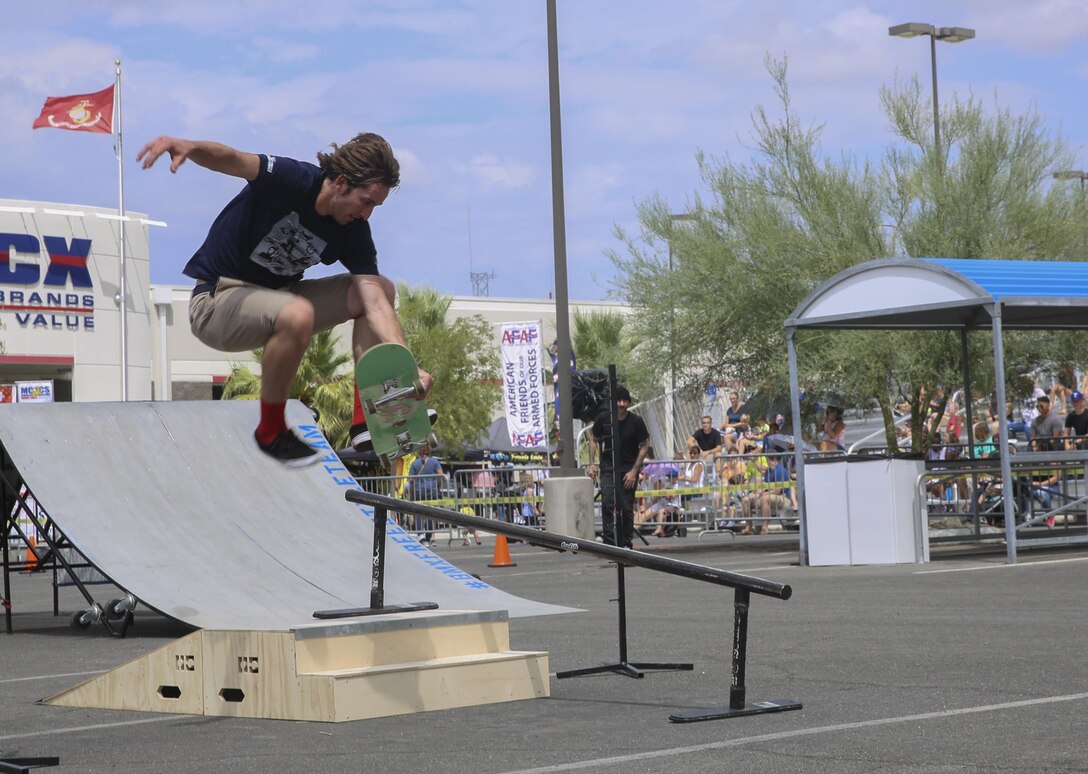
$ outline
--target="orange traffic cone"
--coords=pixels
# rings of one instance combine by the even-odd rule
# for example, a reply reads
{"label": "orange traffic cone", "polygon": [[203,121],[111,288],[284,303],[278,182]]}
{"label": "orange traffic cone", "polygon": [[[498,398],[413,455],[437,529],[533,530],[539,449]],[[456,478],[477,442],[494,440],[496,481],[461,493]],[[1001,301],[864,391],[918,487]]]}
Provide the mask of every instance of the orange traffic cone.
{"label": "orange traffic cone", "polygon": [[37,545],[35,536],[31,534],[27,536],[28,542],[28,548],[26,553],[24,573],[30,573],[37,569],[39,564],[39,558],[36,549]]}
{"label": "orange traffic cone", "polygon": [[498,567],[511,567],[516,566],[516,563],[512,562],[509,551],[507,539],[505,535],[500,534],[496,536],[496,541],[493,559],[493,562],[488,564],[489,567],[497,568]]}

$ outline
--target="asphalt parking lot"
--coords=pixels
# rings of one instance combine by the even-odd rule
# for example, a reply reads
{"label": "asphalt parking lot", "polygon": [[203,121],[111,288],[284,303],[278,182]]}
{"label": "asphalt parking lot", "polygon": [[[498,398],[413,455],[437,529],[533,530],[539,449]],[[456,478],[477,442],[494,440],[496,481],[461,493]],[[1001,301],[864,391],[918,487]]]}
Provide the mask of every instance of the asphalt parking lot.
{"label": "asphalt parking lot", "polygon": [[[99,627],[74,632],[66,615],[54,618],[48,577],[15,576],[12,592],[15,634],[0,634],[0,757],[59,755],[58,772],[560,772],[1065,772],[1088,771],[1085,741],[1088,683],[1082,644],[1088,624],[1088,550],[1026,551],[1014,567],[1000,553],[941,558],[927,565],[798,568],[795,543],[761,540],[731,542],[686,538],[653,544],[686,560],[791,584],[794,596],[787,602],[753,595],[749,621],[747,676],[748,700],[793,699],[804,703],[802,710],[691,724],[670,723],[673,710],[728,705],[733,594],[729,589],[638,569],[627,569],[629,660],[694,663],[694,671],[656,672],[639,679],[610,674],[551,681],[551,698],[342,724],[212,718],[49,707],[37,701],[181,636],[190,630],[142,609],[125,640],[111,638]],[[517,567],[489,568],[492,548],[442,544],[440,554],[506,591],[543,601],[583,608],[585,612],[511,621],[514,648],[549,651],[553,673],[617,661],[616,569],[602,560],[516,545],[510,548]],[[66,587],[61,594],[62,613],[81,608],[82,598]]]}

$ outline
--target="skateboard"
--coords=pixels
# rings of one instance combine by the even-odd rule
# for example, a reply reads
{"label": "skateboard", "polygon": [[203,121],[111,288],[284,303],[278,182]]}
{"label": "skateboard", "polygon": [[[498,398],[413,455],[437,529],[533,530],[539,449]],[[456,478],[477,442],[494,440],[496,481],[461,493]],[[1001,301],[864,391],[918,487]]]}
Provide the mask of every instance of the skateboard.
{"label": "skateboard", "polygon": [[422,399],[424,388],[418,377],[418,366],[412,353],[403,344],[383,343],[370,348],[362,356],[355,367],[356,380],[374,452],[385,467],[391,468],[392,461],[422,447],[426,444],[437,445],[437,438],[432,432],[426,404]]}

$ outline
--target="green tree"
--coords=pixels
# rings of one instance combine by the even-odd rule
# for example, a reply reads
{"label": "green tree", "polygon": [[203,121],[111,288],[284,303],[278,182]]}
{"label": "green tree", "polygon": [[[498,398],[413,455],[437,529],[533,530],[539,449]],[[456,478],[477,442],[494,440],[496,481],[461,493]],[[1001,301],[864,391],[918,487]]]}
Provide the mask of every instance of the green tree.
{"label": "green tree", "polygon": [[[752,114],[755,155],[745,164],[698,155],[705,191],[696,193],[687,209],[693,220],[677,224],[669,213],[676,211],[658,195],[639,205],[640,235],[616,230],[625,252],[613,251],[618,289],[632,306],[631,333],[643,343],[635,357],[658,368],[675,360],[685,364],[685,378],[733,377],[782,401],[788,393],[783,320],[818,283],[854,264],[889,255],[960,257],[1085,259],[1087,221],[1084,198],[1050,181],[1051,170],[1070,161],[1063,143],[1046,131],[1036,114],[1017,116],[1006,110],[986,111],[976,99],[954,100],[942,111],[942,152],[933,153],[931,121],[917,80],[882,90],[881,98],[894,138],[879,166],[846,154],[826,157],[820,147],[821,125],[804,126],[792,109],[785,61],[767,61],[782,113],[774,118],[760,106]],[[836,394],[862,409],[877,404],[884,411],[889,439],[894,438],[890,402],[902,396],[916,400],[928,384],[959,384],[959,335],[945,332],[805,332],[798,333],[800,371],[809,395]],[[1008,337],[1008,376],[1029,371],[1053,360],[1063,337]],[[976,395],[993,385],[992,362],[985,336],[970,337]],[[672,337],[659,335],[673,323]],[[671,246],[673,271],[666,257]]]}
{"label": "green tree", "polygon": [[594,310],[584,311],[575,309],[571,334],[572,348],[579,369],[606,369],[610,365],[616,365],[619,380],[627,384],[635,394],[651,396],[657,392],[660,386],[660,368],[647,368],[636,356],[641,344],[632,334],[625,314],[609,310]]}
{"label": "green tree", "polygon": [[[331,330],[314,333],[288,394],[319,412],[319,427],[336,449],[347,445],[354,402],[353,392],[354,380],[351,356],[343,352],[339,345],[339,337]],[[246,365],[235,365],[224,388],[223,399],[260,399],[261,379]],[[253,353],[256,360],[260,361],[264,349],[256,349]]]}
{"label": "green tree", "polygon": [[427,403],[440,414],[435,430],[447,453],[476,444],[491,422],[500,397],[499,368],[492,327],[479,315],[446,321],[452,298],[429,287],[398,283],[398,312],[409,346],[421,367],[431,373],[435,382]]}

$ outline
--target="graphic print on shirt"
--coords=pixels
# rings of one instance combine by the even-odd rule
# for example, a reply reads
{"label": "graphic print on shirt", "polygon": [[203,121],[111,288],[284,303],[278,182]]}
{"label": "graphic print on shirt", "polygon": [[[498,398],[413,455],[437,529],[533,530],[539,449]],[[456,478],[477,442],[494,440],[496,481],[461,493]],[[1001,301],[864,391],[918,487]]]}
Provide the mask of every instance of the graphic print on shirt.
{"label": "graphic print on shirt", "polygon": [[319,263],[327,243],[300,224],[298,214],[292,211],[279,220],[251,253],[250,260],[278,276],[291,276],[302,273],[306,269]]}

